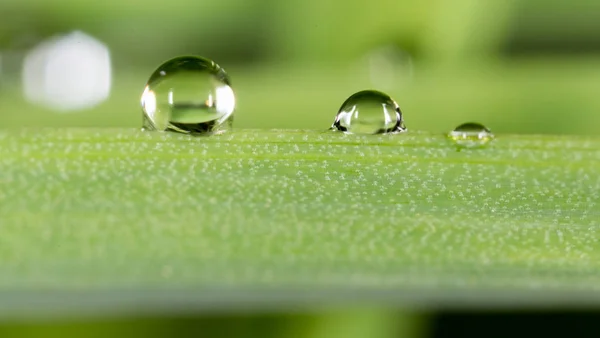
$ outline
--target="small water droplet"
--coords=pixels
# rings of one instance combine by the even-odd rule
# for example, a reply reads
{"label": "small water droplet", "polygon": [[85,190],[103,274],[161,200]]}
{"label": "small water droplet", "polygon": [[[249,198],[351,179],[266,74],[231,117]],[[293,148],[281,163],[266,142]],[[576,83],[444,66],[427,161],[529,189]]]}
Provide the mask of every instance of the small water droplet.
{"label": "small water droplet", "polygon": [[331,129],[356,134],[381,134],[402,132],[406,131],[403,121],[403,115],[397,103],[388,94],[373,90],[364,90],[351,95],[342,105],[337,114]]}
{"label": "small water droplet", "polygon": [[173,131],[185,133],[211,133],[223,131],[231,127],[235,105],[235,96],[231,86],[229,76],[221,67],[211,60],[205,58],[193,56],[182,56],[167,61],[158,67],[150,77],[144,89],[141,99],[143,114],[143,130]]}
{"label": "small water droplet", "polygon": [[494,139],[494,136],[488,128],[481,124],[477,123],[469,122],[471,123],[465,123],[460,125],[448,134],[449,139],[450,139],[457,145],[461,147],[470,148],[480,147],[484,146]]}

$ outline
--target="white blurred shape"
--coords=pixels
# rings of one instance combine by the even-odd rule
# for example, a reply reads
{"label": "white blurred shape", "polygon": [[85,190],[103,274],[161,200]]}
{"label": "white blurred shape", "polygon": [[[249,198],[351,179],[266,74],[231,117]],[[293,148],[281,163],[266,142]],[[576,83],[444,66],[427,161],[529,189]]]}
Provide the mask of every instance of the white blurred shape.
{"label": "white blurred shape", "polygon": [[395,88],[398,84],[407,82],[411,80],[413,76],[413,61],[411,55],[396,46],[390,45],[386,45],[372,50],[365,56],[368,64],[369,77],[372,85],[376,86],[385,90],[390,90]]}
{"label": "white blurred shape", "polygon": [[25,97],[31,102],[46,106],[57,111],[70,111],[90,108],[106,100],[110,94],[111,82],[111,65],[110,54],[107,46],[94,38],[78,31],[52,38],[41,43],[29,52],[24,61],[22,78]]}

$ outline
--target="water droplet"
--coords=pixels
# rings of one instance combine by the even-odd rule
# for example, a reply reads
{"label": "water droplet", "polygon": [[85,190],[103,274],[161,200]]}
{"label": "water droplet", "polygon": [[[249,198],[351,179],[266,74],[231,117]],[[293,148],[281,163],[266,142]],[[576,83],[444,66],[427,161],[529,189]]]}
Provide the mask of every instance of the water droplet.
{"label": "water droplet", "polygon": [[448,136],[454,143],[461,147],[470,148],[480,147],[484,146],[494,139],[494,135],[492,134],[490,130],[483,125],[478,123],[473,123],[471,122],[462,124],[449,133]]}
{"label": "water droplet", "polygon": [[403,132],[407,130],[403,122],[403,116],[398,104],[391,97],[384,93],[373,90],[365,90],[356,93],[351,96],[343,103],[336,116],[331,129],[356,134],[379,134]]}
{"label": "water droplet", "polygon": [[193,56],[184,56],[172,59],[159,66],[150,77],[144,89],[141,99],[144,120],[143,129],[163,131],[167,130],[185,133],[209,133],[223,131],[231,127],[235,105],[235,96],[230,84],[229,76],[221,67],[211,60],[205,58]]}

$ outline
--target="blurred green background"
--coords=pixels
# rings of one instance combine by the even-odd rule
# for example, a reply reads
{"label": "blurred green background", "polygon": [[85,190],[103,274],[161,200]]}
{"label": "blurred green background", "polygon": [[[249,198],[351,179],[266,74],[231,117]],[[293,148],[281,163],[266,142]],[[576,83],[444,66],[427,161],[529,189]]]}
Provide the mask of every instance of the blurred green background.
{"label": "blurred green background", "polygon": [[[69,0],[1,0],[0,5],[0,128],[78,126],[141,127],[139,98],[148,77],[161,62],[178,55],[193,54],[212,58],[230,73],[238,101],[235,128],[297,128],[324,129],[329,127],[341,103],[352,93],[369,88],[385,91],[397,100],[403,110],[408,129],[445,132],[466,121],[479,121],[498,133],[600,134],[600,2],[594,0],[375,0],[368,1],[322,0],[169,0],[115,0],[93,1]],[[427,335],[425,316],[393,310],[357,309],[296,314],[179,318],[110,318],[103,320],[2,320],[0,336],[164,336],[179,335],[285,337],[390,337]],[[23,66],[29,52],[48,39],[79,30],[103,43],[110,53],[110,96],[95,106],[62,113],[43,103],[33,103],[24,96]]]}
{"label": "blurred green background", "polygon": [[[205,1],[107,0],[99,2],[72,0],[2,0],[0,6],[0,127],[45,126],[111,126],[136,127],[140,125],[139,97],[149,75],[162,61],[181,54],[194,54],[212,58],[230,73],[238,100],[235,126],[239,128],[328,128],[340,104],[353,92],[368,88],[384,90],[398,101],[404,112],[409,129],[444,132],[467,120],[482,122],[498,133],[598,134],[600,103],[600,2],[593,0],[560,1],[556,0],[374,0],[370,1],[314,0],[233,0]],[[109,98],[94,107],[62,113],[43,105],[29,103],[23,94],[22,77],[23,61],[29,51],[46,38],[80,30],[105,44],[111,55],[111,85]]]}

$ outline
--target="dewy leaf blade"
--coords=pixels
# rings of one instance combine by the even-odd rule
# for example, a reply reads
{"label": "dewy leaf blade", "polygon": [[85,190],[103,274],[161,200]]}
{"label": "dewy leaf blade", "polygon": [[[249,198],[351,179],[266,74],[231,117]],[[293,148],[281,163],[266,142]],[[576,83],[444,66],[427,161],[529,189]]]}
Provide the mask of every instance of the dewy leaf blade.
{"label": "dewy leaf blade", "polygon": [[13,293],[44,290],[51,292],[116,292],[125,289],[189,292],[200,298],[222,288],[238,294],[282,290],[338,291],[358,288],[366,294],[382,291],[398,295],[415,293],[416,300],[433,301],[431,295],[477,295],[522,294],[525,302],[531,289],[563,300],[568,292],[594,292],[600,283],[600,139],[587,137],[499,135],[492,144],[482,149],[458,150],[442,135],[422,133],[368,137],[329,132],[282,130],[240,130],[209,138],[121,129],[33,129],[0,133],[0,300]]}

